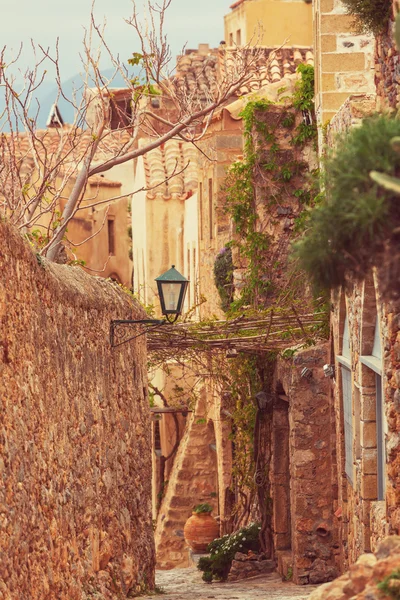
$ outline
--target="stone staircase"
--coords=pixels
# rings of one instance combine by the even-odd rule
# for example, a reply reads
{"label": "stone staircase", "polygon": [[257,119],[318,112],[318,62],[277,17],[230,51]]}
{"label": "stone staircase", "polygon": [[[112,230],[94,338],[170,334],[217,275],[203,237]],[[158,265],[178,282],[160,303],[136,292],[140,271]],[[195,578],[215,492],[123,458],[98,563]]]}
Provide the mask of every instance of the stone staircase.
{"label": "stone staircase", "polygon": [[217,502],[214,495],[218,493],[217,485],[216,458],[215,451],[209,446],[215,442],[213,426],[206,422],[202,408],[203,403],[199,401],[196,411],[190,415],[186,429],[177,452],[165,494],[159,512],[156,525],[155,536],[157,555],[157,568],[162,569],[170,569],[178,567],[188,567],[190,563],[189,550],[184,539],[183,529],[186,521],[191,514],[194,505],[205,502],[210,503],[214,508],[214,516]]}

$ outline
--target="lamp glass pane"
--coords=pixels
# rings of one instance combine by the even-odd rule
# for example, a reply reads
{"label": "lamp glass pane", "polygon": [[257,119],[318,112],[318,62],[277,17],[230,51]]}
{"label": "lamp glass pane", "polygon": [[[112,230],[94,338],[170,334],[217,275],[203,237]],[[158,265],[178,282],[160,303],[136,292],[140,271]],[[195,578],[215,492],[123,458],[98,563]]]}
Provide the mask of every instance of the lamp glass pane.
{"label": "lamp glass pane", "polygon": [[181,289],[181,283],[162,282],[161,284],[163,296],[164,297],[165,309],[168,311],[178,311],[178,306]]}

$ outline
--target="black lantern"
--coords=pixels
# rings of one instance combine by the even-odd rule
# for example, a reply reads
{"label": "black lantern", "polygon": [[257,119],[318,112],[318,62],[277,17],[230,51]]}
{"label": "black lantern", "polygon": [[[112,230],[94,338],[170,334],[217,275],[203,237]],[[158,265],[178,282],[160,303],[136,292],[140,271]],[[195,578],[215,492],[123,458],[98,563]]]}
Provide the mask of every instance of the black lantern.
{"label": "black lantern", "polygon": [[[163,274],[156,278],[162,313],[166,317],[169,322],[174,323],[182,311],[185,296],[189,281],[176,270],[174,265],[171,266],[173,267]],[[170,315],[175,317],[171,320]]]}
{"label": "black lantern", "polygon": [[[167,272],[156,278],[162,313],[166,318],[166,320],[152,319],[128,320],[112,320],[110,324],[110,343],[112,347],[116,347],[126,343],[146,333],[149,329],[154,328],[170,323],[174,323],[182,311],[184,301],[187,288],[189,281],[178,272],[174,265]],[[143,326],[139,332],[136,331],[139,324]]]}

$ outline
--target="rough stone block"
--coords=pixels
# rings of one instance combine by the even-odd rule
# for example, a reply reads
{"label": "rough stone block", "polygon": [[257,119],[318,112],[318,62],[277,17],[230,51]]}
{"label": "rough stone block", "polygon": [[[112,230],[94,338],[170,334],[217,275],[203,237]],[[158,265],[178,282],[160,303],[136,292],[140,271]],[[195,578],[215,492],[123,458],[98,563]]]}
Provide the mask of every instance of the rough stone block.
{"label": "rough stone block", "polygon": [[361,421],[360,426],[360,439],[362,448],[376,448],[377,444],[376,429],[376,422],[370,421]]}
{"label": "rough stone block", "polygon": [[330,54],[324,54],[321,59],[322,67],[322,72],[329,72],[338,73],[350,71],[364,71],[366,59],[364,53],[356,53],[352,54],[346,53],[334,53]]}
{"label": "rough stone block", "polygon": [[321,15],[321,34],[346,33],[354,33],[354,22],[353,18],[349,15],[345,14],[331,14],[329,15]]}
{"label": "rough stone block", "polygon": [[377,452],[376,448],[361,448],[361,472],[367,475],[376,475],[377,469]]}
{"label": "rough stone block", "polygon": [[377,497],[377,475],[363,475],[361,479],[361,494],[362,498],[370,500],[375,500]]}

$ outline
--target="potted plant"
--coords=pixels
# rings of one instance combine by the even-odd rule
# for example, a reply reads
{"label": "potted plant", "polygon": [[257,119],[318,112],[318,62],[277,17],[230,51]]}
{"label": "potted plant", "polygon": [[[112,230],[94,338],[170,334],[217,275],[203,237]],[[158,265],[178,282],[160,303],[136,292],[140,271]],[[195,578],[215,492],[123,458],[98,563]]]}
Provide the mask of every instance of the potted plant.
{"label": "potted plant", "polygon": [[219,536],[219,523],[211,516],[212,506],[206,502],[193,507],[192,515],[186,522],[184,529],[184,536],[187,544],[195,553],[202,553],[206,552],[208,544]]}

